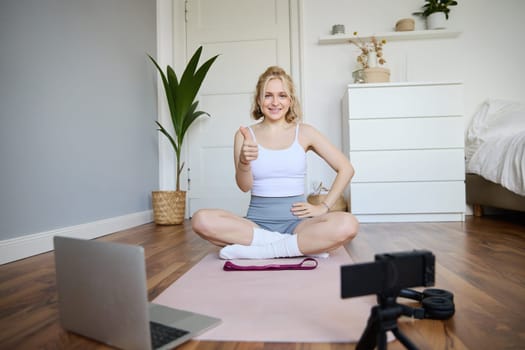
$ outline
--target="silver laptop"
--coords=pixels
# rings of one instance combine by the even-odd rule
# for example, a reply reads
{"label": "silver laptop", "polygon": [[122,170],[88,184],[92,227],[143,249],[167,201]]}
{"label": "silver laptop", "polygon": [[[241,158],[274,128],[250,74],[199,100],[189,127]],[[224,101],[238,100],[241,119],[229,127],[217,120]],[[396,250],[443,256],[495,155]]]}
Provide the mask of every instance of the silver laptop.
{"label": "silver laptop", "polygon": [[60,320],[62,327],[68,330],[121,349],[170,349],[219,324],[220,319],[187,311],[174,309],[148,302],[147,296],[146,273],[143,247],[124,244],[54,236],[54,242],[57,284]]}

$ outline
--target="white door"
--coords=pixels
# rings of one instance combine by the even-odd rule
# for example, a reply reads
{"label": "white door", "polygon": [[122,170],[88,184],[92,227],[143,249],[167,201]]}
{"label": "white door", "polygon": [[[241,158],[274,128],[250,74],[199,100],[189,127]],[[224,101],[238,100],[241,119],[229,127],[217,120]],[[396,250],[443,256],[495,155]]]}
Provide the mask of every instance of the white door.
{"label": "white door", "polygon": [[240,125],[249,125],[255,121],[249,117],[256,82],[259,76],[268,66],[279,65],[289,72],[291,63],[289,0],[187,0],[187,54],[192,55],[199,46],[204,46],[200,63],[217,54],[221,54],[210,69],[199,94],[199,110],[208,112],[212,117],[202,117],[194,123],[188,134],[188,158],[187,162],[188,186],[188,207],[190,216],[197,210],[203,208],[219,208],[231,211],[239,215],[245,215],[250,196],[237,189],[234,176],[233,147],[234,134]]}

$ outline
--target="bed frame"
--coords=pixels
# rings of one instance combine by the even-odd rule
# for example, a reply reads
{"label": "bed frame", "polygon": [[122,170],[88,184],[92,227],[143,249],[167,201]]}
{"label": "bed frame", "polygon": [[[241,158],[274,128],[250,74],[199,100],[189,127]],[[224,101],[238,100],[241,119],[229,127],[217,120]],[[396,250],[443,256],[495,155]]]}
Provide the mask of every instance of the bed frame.
{"label": "bed frame", "polygon": [[476,174],[466,174],[466,197],[467,203],[473,205],[474,216],[483,216],[483,206],[487,206],[491,207],[525,212],[525,196],[521,196],[505,188],[500,185],[487,180]]}

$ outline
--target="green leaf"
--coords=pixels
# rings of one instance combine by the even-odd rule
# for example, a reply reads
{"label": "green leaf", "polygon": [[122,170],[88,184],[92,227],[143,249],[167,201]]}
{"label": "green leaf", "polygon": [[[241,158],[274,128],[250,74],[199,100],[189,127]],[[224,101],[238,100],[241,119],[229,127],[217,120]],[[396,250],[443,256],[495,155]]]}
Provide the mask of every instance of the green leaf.
{"label": "green leaf", "polygon": [[190,107],[188,111],[187,112],[186,118],[185,118],[183,126],[184,130],[185,129],[186,131],[196,118],[194,117],[193,116],[199,102],[197,101],[195,101]]}
{"label": "green leaf", "polygon": [[158,64],[152,56],[148,55],[148,56],[154,64],[159,72],[161,76],[169,108],[171,116],[175,114],[175,104],[173,92],[171,87],[166,76]]}
{"label": "green leaf", "polygon": [[180,153],[179,152],[179,148],[177,144],[174,139],[164,127],[157,121],[154,122],[159,126],[159,131],[165,135],[168,139],[173,147],[176,154]]}
{"label": "green leaf", "polygon": [[195,74],[194,78],[189,85],[189,91],[191,91],[192,95],[191,99],[194,100],[208,71],[213,63],[214,63],[218,56],[214,56],[205,62],[198,70]]}
{"label": "green leaf", "polygon": [[206,112],[200,111],[195,111],[196,108],[198,104],[198,101],[195,101],[195,102],[190,108],[187,113],[187,114],[184,119],[184,123],[182,127],[182,137],[181,142],[183,141],[184,137],[192,123],[199,117],[203,115],[205,115],[209,116],[210,115]]}
{"label": "green leaf", "polygon": [[179,88],[180,88],[181,92],[180,96],[184,107],[182,114],[186,114],[186,111],[189,109],[195,98],[209,69],[218,56],[217,55],[209,59],[197,70],[197,65],[201,55],[202,49],[202,45],[195,53],[190,60],[183,74]]}

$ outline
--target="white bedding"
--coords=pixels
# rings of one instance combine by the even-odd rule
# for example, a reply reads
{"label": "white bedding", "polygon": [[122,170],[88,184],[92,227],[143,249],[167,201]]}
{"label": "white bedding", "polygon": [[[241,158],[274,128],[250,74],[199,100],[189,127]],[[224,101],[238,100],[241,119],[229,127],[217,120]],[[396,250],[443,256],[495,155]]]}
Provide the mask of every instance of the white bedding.
{"label": "white bedding", "polygon": [[467,172],[478,174],[486,179],[499,184],[515,193],[525,196],[525,132],[521,132],[510,137],[489,140],[483,143],[472,156],[467,166]]}
{"label": "white bedding", "polygon": [[466,146],[466,167],[467,173],[474,173],[480,175],[486,179],[499,184],[515,193],[525,196],[525,106],[515,102],[499,100],[487,100],[476,113],[467,131]]}

